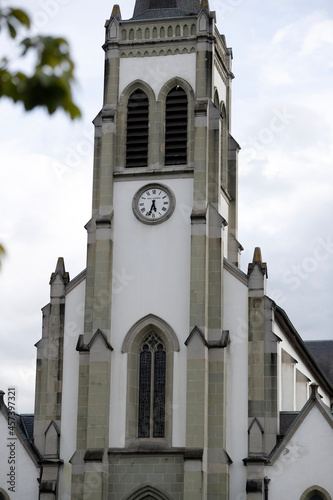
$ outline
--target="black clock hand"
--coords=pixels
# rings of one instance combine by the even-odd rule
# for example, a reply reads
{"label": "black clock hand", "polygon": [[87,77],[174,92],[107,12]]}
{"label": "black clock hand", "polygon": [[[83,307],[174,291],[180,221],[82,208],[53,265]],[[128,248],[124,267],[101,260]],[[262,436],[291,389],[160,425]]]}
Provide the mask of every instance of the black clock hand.
{"label": "black clock hand", "polygon": [[147,217],[148,216],[152,215],[152,211],[156,212],[157,210],[155,204],[155,200],[152,200],[152,203],[150,211],[147,213]]}

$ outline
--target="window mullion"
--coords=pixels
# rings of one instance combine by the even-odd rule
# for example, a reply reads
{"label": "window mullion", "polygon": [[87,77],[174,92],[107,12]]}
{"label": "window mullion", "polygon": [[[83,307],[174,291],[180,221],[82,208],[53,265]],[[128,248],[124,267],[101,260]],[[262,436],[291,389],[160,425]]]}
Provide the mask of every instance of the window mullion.
{"label": "window mullion", "polygon": [[150,402],[150,435],[151,439],[153,437],[154,419],[154,392],[155,380],[154,376],[155,364],[155,354],[152,350],[151,353],[151,390],[150,395],[151,393]]}

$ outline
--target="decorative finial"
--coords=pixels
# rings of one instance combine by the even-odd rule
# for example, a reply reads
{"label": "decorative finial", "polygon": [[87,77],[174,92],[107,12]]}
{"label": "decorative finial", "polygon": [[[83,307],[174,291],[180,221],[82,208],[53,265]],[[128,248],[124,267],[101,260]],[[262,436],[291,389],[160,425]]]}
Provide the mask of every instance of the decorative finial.
{"label": "decorative finial", "polygon": [[254,251],[253,259],[253,263],[257,263],[261,265],[262,264],[262,260],[261,251],[260,247],[256,247]]}
{"label": "decorative finial", "polygon": [[311,389],[311,393],[310,398],[313,399],[317,399],[318,391],[319,386],[315,383],[313,383],[310,385]]}
{"label": "decorative finial", "polygon": [[252,263],[249,264],[248,269],[248,275],[250,275],[256,265],[260,268],[262,272],[266,277],[267,278],[268,277],[267,264],[263,262],[262,263],[262,258],[261,251],[260,247],[256,247],[254,251],[253,259]]}
{"label": "decorative finial", "polygon": [[205,12],[209,12],[210,10],[209,5],[209,1],[207,0],[201,0],[201,7]]}
{"label": "decorative finial", "polygon": [[120,6],[117,4],[116,3],[113,7],[111,15],[111,19],[115,18],[116,19],[119,21],[121,21],[122,18],[121,13]]}
{"label": "decorative finial", "polygon": [[65,286],[67,285],[70,280],[69,275],[69,273],[65,271],[65,267],[64,258],[60,257],[59,257],[57,261],[55,272],[51,274],[51,276],[50,283],[51,285],[58,274],[61,278]]}

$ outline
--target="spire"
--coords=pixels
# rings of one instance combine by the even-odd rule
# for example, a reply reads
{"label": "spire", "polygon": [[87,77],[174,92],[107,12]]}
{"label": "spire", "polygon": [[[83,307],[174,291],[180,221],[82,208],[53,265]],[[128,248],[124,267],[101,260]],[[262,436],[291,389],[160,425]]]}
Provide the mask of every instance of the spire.
{"label": "spire", "polygon": [[65,286],[68,284],[69,280],[69,273],[65,271],[65,265],[63,257],[59,257],[57,261],[55,272],[51,274],[50,284],[52,285],[57,277],[58,275]]}
{"label": "spire", "polygon": [[133,16],[133,19],[149,19],[165,17],[176,17],[190,15],[197,15],[202,8],[200,0],[136,0]]}
{"label": "spire", "polygon": [[262,273],[267,279],[268,275],[267,268],[267,263],[262,262],[262,258],[261,251],[260,247],[256,247],[254,251],[253,259],[252,263],[249,264],[248,269],[248,275],[250,275],[256,265],[258,266]]}
{"label": "spire", "polygon": [[257,246],[254,251],[253,260],[248,266],[249,288],[249,296],[256,296],[254,297],[264,296],[266,293],[266,281],[268,277],[267,264],[262,261],[261,249]]}
{"label": "spire", "polygon": [[115,4],[113,7],[110,18],[110,21],[114,18],[118,20],[119,21],[121,21],[122,18],[120,8],[118,4]]}

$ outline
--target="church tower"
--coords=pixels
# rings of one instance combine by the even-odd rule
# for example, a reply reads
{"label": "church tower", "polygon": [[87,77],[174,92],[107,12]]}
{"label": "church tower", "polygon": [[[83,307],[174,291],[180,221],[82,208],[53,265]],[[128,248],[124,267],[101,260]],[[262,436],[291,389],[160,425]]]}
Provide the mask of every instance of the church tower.
{"label": "church tower", "polygon": [[228,343],[228,332],[223,331],[223,257],[238,265],[240,246],[237,241],[237,144],[230,135],[230,109],[232,53],[215,25],[216,20],[207,3],[196,0],[137,0],[132,19],[122,20],[119,6],[114,7],[110,18],[106,23],[104,104],[95,121],[95,150],[92,218],[87,225],[88,237],[84,330],[77,347],[80,352],[76,451],[72,461],[72,499],[87,499],[92,491],[94,499],[119,498],[147,487],[146,495],[172,494],[173,498],[198,499],[214,496],[218,484],[218,498],[228,498],[228,456],[225,451],[226,434],[225,415],[225,349]]}
{"label": "church tower", "polygon": [[[105,73],[103,106],[94,121],[95,133],[92,216],[88,223],[87,268],[71,280],[60,257],[50,281],[50,303],[43,308],[43,337],[37,344],[37,365],[34,439],[23,439],[28,455],[33,457],[29,470],[36,470],[39,500],[275,500],[281,499],[330,500],[333,496],[332,476],[333,418],[333,378],[327,352],[331,344],[314,343],[318,358],[313,357],[283,309],[266,295],[267,267],[257,247],[246,274],[240,270],[237,228],[238,145],[230,133],[231,112],[232,52],[216,26],[216,18],[206,0],[136,0],[132,19],[123,20],[117,4],[105,24]],[[1,402],[0,423],[3,429],[7,410]]]}
{"label": "church tower", "polygon": [[[66,284],[66,312],[56,333],[62,349],[54,350],[54,366],[62,366],[61,399],[55,395],[49,413],[39,412],[37,426],[42,449],[47,448],[45,429],[51,428],[60,440],[60,453],[54,451],[53,462],[45,464],[45,478],[41,477],[45,498],[109,500],[147,498],[185,500],[228,499],[230,458],[226,450],[227,349],[229,344],[229,331],[225,328],[224,313],[225,290],[223,276],[225,264],[237,275],[241,248],[237,238],[237,157],[239,146],[230,134],[231,108],[232,52],[216,26],[216,18],[206,0],[136,0],[132,19],[122,20],[119,6],[115,5],[105,25],[105,75],[103,107],[94,121],[95,134],[92,217],[87,224],[88,242],[86,271],[67,284],[68,276],[61,261],[50,285],[58,284],[55,308],[63,304],[63,288]],[[48,377],[42,366],[37,385]],[[45,332],[42,349],[51,337]]]}

